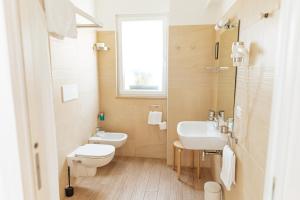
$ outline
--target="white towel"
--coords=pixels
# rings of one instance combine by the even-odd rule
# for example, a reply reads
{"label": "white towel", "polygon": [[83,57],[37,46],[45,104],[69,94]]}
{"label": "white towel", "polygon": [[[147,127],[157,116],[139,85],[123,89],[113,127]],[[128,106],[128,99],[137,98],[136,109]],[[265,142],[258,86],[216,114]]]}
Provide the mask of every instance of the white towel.
{"label": "white towel", "polygon": [[235,170],[236,158],[234,153],[231,148],[227,145],[226,145],[223,150],[222,167],[220,177],[224,184],[227,190],[230,191],[231,189],[232,184],[235,184]]}
{"label": "white towel", "polygon": [[44,0],[48,31],[51,35],[57,38],[63,39],[65,37],[76,38],[77,36],[76,19],[76,15],[74,7],[72,3],[68,0]]}
{"label": "white towel", "polygon": [[148,124],[151,125],[159,125],[162,121],[162,112],[155,111],[151,111],[150,113],[149,111],[148,120]]}

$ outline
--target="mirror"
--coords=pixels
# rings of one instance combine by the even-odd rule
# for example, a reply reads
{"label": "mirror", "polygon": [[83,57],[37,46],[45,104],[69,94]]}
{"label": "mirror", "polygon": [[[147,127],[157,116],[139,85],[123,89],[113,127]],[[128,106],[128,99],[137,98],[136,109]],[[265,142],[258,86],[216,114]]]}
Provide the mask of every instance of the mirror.
{"label": "mirror", "polygon": [[221,110],[225,111],[225,119],[232,118],[234,117],[235,88],[236,86],[236,67],[234,67],[232,62],[231,55],[232,43],[238,41],[239,35],[239,23],[235,23],[237,24],[233,26],[230,25],[226,27],[216,30],[216,35],[215,58],[215,66],[217,66],[217,93],[216,110],[220,111]]}

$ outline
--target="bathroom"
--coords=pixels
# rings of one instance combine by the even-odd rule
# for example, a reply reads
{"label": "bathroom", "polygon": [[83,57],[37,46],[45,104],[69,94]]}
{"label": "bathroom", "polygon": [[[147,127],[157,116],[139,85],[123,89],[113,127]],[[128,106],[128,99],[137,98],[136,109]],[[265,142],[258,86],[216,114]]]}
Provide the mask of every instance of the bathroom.
{"label": "bathroom", "polygon": [[[0,130],[4,133],[0,144],[1,154],[6,162],[0,169],[0,199],[51,200],[61,199],[80,200],[132,199],[233,200],[283,200],[298,199],[299,160],[296,154],[297,128],[299,105],[299,75],[296,50],[298,42],[294,35],[299,32],[299,21],[289,21],[300,17],[296,8],[300,8],[300,3],[276,0],[151,0],[12,0],[1,2],[0,13],[1,53],[1,65],[0,78],[0,109]],[[288,137],[279,137],[283,131]],[[9,156],[3,152],[13,152]]]}

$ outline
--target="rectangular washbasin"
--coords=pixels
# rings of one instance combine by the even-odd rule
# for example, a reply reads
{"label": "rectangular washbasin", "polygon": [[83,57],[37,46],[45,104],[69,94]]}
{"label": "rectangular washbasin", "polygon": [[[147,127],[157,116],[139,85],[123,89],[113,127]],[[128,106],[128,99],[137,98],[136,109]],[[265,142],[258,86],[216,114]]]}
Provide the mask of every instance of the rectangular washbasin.
{"label": "rectangular washbasin", "polygon": [[186,149],[197,150],[222,150],[227,143],[229,137],[225,134],[220,133],[220,131],[216,128],[215,123],[216,122],[206,121],[183,121],[178,123],[177,127],[177,131],[179,138],[179,139],[182,144]]}

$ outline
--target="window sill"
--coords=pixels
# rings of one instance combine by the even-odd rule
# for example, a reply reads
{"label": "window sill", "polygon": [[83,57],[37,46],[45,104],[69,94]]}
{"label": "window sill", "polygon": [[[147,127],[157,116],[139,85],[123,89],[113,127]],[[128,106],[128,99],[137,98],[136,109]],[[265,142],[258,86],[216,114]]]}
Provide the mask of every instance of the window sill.
{"label": "window sill", "polygon": [[159,99],[163,100],[167,99],[167,96],[147,96],[131,95],[117,95],[116,98],[121,99]]}

